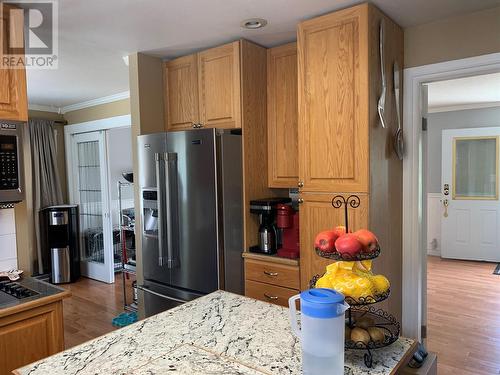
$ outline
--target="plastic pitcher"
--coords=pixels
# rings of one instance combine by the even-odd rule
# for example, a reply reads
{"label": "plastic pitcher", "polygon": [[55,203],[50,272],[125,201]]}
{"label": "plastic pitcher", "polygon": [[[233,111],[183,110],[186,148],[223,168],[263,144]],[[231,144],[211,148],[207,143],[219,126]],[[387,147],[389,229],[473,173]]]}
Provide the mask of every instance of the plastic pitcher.
{"label": "plastic pitcher", "polygon": [[[302,350],[303,373],[309,375],[344,375],[344,369],[345,312],[350,306],[344,301],[344,296],[333,289],[317,288],[304,291],[297,295],[291,297],[289,301],[291,324],[294,334],[300,339]],[[297,322],[296,299],[300,299],[301,313],[301,328],[299,329]]]}

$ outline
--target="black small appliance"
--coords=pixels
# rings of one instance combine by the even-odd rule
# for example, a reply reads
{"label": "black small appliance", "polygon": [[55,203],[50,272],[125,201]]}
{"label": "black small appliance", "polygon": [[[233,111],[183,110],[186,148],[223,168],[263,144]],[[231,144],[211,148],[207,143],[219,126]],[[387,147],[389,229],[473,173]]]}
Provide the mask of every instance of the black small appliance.
{"label": "black small appliance", "polygon": [[279,204],[283,204],[291,202],[291,198],[279,198],[276,197],[272,198],[268,198],[250,201],[250,212],[259,215],[259,222],[260,224],[258,238],[258,246],[252,246],[249,250],[252,252],[256,252],[268,254],[275,254],[280,247],[281,243],[280,237],[280,233],[276,227],[275,223],[276,219],[276,206]]}
{"label": "black small appliance", "polygon": [[55,284],[74,282],[80,277],[80,251],[79,236],[78,205],[61,205],[43,208],[40,213],[42,256],[43,274],[51,274],[50,281]]}

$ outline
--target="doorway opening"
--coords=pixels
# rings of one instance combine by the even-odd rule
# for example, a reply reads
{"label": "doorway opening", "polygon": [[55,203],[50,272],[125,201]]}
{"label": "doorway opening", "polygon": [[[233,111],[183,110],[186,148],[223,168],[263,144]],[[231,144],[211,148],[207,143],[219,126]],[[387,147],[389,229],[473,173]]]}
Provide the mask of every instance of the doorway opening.
{"label": "doorway opening", "polygon": [[500,372],[500,276],[494,273],[500,258],[500,212],[499,185],[500,163],[499,159],[500,139],[500,72],[427,83],[423,85],[423,99],[422,114],[425,119],[422,135],[422,223],[424,242],[424,267],[422,324],[426,329],[426,343],[429,350],[437,353],[439,373],[458,373],[491,374]]}

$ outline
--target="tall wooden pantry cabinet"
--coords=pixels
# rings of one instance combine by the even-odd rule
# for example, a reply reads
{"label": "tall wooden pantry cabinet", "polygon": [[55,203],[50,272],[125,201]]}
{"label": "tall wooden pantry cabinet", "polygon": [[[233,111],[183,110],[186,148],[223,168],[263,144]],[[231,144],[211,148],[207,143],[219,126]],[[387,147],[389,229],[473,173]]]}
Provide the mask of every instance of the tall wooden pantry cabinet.
{"label": "tall wooden pantry cabinet", "polygon": [[[375,7],[369,4],[363,4],[299,23],[297,48],[298,60],[298,145],[299,165],[301,258],[300,263],[301,289],[307,289],[313,275],[324,273],[328,261],[317,256],[313,248],[314,238],[317,233],[344,223],[343,210],[332,208],[331,201],[335,195],[358,195],[361,201],[360,208],[350,210],[350,227],[354,230],[367,227],[378,236],[382,250],[381,261],[377,262],[375,272],[385,274],[392,283],[392,296],[386,308],[399,319],[401,315],[402,178],[402,163],[392,150],[392,143],[397,124],[393,85],[393,65],[396,61],[401,68],[403,64],[403,30]],[[388,127],[382,128],[377,111],[377,102],[382,90],[379,44],[379,27],[384,24],[384,69],[387,80],[385,117]]]}

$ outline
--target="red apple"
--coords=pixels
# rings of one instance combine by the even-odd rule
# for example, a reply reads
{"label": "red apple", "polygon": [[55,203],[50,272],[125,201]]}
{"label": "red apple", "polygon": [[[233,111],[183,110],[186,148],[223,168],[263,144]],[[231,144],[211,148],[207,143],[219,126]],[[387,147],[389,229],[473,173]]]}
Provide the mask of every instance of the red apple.
{"label": "red apple", "polygon": [[337,239],[335,243],[335,247],[338,253],[343,254],[348,254],[352,257],[354,257],[361,253],[363,249],[363,245],[361,243],[355,235],[351,233],[347,233]]}
{"label": "red apple", "polygon": [[344,226],[336,226],[332,231],[338,236],[336,237],[341,237],[341,236],[346,234],[346,227]]}
{"label": "red apple", "polygon": [[327,230],[329,231],[323,231],[318,234],[315,239],[315,243],[314,244],[315,248],[319,249],[324,252],[334,252],[335,250],[335,243],[338,238],[337,234],[333,231],[331,230]]}
{"label": "red apple", "polygon": [[366,253],[371,253],[377,250],[378,246],[378,241],[376,236],[370,231],[366,229],[357,230],[354,234],[361,243],[363,246],[363,251]]}

